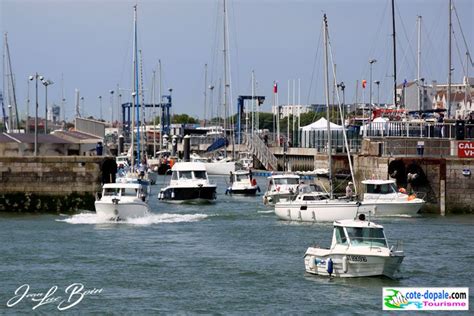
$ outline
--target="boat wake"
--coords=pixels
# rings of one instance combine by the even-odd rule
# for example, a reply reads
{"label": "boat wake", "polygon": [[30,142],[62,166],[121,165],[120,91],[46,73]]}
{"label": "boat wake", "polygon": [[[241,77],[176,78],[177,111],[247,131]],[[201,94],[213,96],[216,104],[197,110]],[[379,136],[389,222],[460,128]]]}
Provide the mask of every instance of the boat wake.
{"label": "boat wake", "polygon": [[62,219],[57,219],[58,222],[63,222],[71,224],[117,224],[140,225],[166,224],[169,223],[196,222],[206,219],[209,216],[205,214],[172,214],[168,213],[158,214],[150,214],[146,216],[121,220],[117,221],[113,219],[102,217],[94,213],[81,213]]}
{"label": "boat wake", "polygon": [[257,213],[266,214],[274,213],[274,210],[260,210],[262,211],[257,211]]}

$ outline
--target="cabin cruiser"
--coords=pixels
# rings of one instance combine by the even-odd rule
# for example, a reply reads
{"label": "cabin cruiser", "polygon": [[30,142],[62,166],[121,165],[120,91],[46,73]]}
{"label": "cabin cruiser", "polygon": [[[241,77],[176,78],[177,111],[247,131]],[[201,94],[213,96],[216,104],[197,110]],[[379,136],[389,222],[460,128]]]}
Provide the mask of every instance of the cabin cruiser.
{"label": "cabin cruiser", "polygon": [[127,179],[129,180],[117,183],[113,183],[103,184],[102,193],[95,202],[95,208],[97,215],[103,217],[115,220],[121,220],[129,218],[141,217],[147,215],[150,211],[150,207],[147,202],[150,191],[149,183],[146,181]]}
{"label": "cabin cruiser", "polygon": [[378,225],[372,222],[365,220],[365,216],[361,214],[358,220],[347,220],[335,221],[331,246],[329,249],[316,246],[307,248],[304,258],[305,268],[306,272],[317,275],[343,277],[385,276],[392,279],[399,268],[404,258],[404,253],[399,242],[396,247],[389,247],[382,225]]}
{"label": "cabin cruiser", "polygon": [[251,195],[255,195],[257,191],[260,192],[260,188],[257,184],[255,177],[254,179],[251,171],[243,170],[239,170],[229,174],[231,182],[229,186],[226,191],[226,194],[232,194]]}
{"label": "cabin cruiser", "polygon": [[273,205],[281,200],[285,200],[292,199],[297,195],[297,189],[300,182],[300,176],[293,174],[279,174],[268,177],[268,183],[267,190],[263,198],[264,205]]}
{"label": "cabin cruiser", "polygon": [[209,182],[205,164],[197,162],[178,162],[173,165],[171,179],[169,185],[161,190],[158,195],[158,199],[161,200],[173,202],[209,202],[216,199],[216,185]]}
{"label": "cabin cruiser", "polygon": [[409,195],[402,189],[401,191],[397,189],[395,180],[365,180],[361,182],[365,187],[362,204],[364,206],[370,206],[374,208],[374,216],[381,216],[410,215],[416,215],[420,209],[425,203],[423,199],[415,197],[417,195]]}

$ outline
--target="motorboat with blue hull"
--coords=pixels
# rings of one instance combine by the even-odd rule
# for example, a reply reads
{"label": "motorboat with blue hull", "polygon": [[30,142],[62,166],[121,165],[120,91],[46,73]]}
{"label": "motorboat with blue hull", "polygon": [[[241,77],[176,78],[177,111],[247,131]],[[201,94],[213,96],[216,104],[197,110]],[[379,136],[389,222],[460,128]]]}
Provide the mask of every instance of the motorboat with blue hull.
{"label": "motorboat with blue hull", "polygon": [[330,248],[324,248],[317,246],[307,248],[304,258],[305,268],[307,273],[324,276],[347,277],[385,276],[393,279],[404,258],[404,254],[400,242],[390,248],[382,226],[365,220],[365,216],[361,213],[358,220],[343,220],[334,222],[334,226],[332,242]]}
{"label": "motorboat with blue hull", "polygon": [[189,203],[213,202],[216,198],[216,185],[211,183],[208,178],[205,164],[198,162],[178,162],[173,165],[170,183],[167,187],[161,189],[158,195],[158,199],[166,202]]}

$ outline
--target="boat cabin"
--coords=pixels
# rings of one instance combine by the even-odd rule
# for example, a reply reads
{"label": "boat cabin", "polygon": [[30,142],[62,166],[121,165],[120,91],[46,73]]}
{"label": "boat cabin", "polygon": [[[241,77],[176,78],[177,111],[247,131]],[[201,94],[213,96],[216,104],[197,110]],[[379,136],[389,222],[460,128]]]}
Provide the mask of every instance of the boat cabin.
{"label": "boat cabin", "polygon": [[361,182],[365,187],[365,193],[368,194],[390,194],[397,193],[398,191],[397,186],[395,180],[365,180]]}
{"label": "boat cabin", "polygon": [[140,184],[141,183],[110,183],[105,185],[104,183],[102,193],[102,198],[107,197],[134,197],[143,198],[147,196],[149,192],[148,191],[148,187]]}
{"label": "boat cabin", "polygon": [[267,178],[269,179],[267,191],[280,191],[285,190],[283,191],[295,190],[296,192],[296,188],[300,183],[300,178],[298,175],[290,174],[285,174],[281,175],[273,175]]}
{"label": "boat cabin", "polygon": [[342,220],[334,222],[334,229],[331,249],[339,245],[354,247],[377,247],[388,248],[387,241],[384,233],[383,226],[374,223],[369,221],[361,220]]}
{"label": "boat cabin", "polygon": [[208,178],[205,164],[198,162],[180,162],[175,164],[172,168],[171,182],[184,181],[200,181],[207,182]]}

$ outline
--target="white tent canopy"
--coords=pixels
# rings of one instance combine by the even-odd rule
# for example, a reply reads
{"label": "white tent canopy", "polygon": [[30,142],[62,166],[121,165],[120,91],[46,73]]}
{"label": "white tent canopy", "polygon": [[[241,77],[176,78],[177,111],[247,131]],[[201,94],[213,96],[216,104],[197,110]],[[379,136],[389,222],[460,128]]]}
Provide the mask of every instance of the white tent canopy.
{"label": "white tent canopy", "polygon": [[[320,130],[327,130],[327,120],[324,118],[322,118],[317,121],[305,126],[301,127],[302,132],[303,131]],[[332,131],[341,130],[343,129],[343,127],[334,123],[330,122],[330,127]]]}
{"label": "white tent canopy", "polygon": [[[384,132],[386,133],[389,127],[388,119],[387,118],[377,117],[372,121],[371,126],[372,124],[371,128],[373,131],[377,131]],[[360,127],[360,134],[362,135],[364,130],[369,130],[369,126],[370,124],[366,124]]]}

